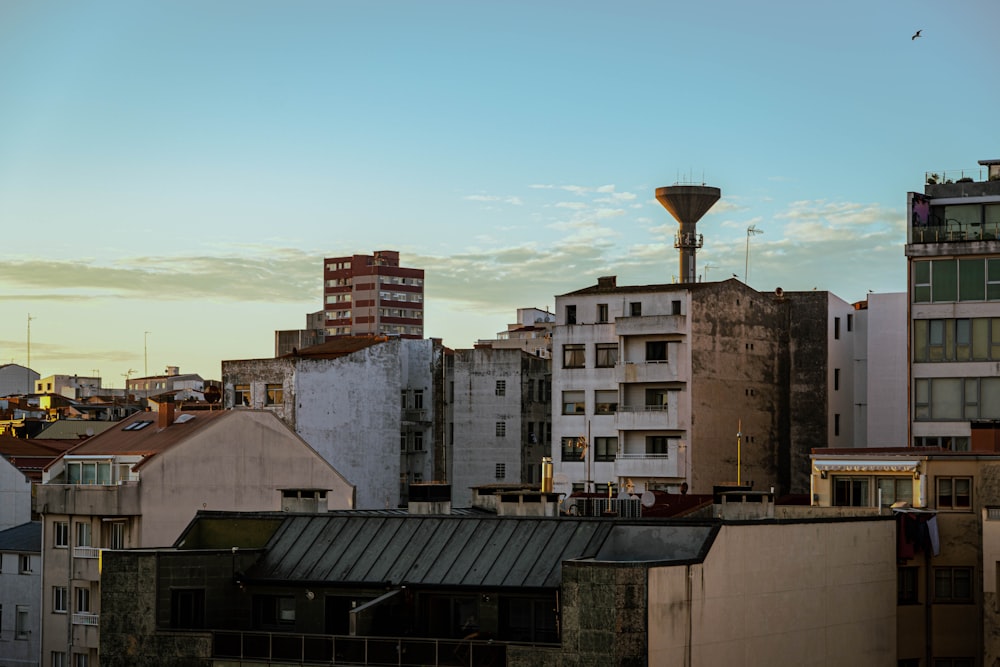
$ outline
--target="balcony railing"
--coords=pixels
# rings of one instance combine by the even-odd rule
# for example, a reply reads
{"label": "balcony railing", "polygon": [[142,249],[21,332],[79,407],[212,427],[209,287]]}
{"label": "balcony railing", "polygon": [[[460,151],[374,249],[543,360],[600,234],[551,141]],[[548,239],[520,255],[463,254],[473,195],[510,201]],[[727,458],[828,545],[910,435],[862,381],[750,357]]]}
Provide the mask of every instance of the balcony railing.
{"label": "balcony railing", "polygon": [[1000,507],[986,507],[986,520],[991,521],[1000,521]]}
{"label": "balcony railing", "polygon": [[[307,664],[346,665],[453,667],[470,667],[506,664],[508,646],[525,645],[506,642],[465,639],[444,640],[389,637],[366,637],[249,632],[236,632],[218,631],[213,633],[213,658],[265,663],[286,662]],[[554,637],[551,644],[559,644]]]}
{"label": "balcony railing", "polygon": [[72,621],[73,625],[99,626],[99,615],[90,613],[74,613],[72,616]]}
{"label": "balcony railing", "polygon": [[99,558],[100,553],[100,549],[96,547],[78,546],[73,548],[73,556],[76,558],[85,558],[94,559]]}

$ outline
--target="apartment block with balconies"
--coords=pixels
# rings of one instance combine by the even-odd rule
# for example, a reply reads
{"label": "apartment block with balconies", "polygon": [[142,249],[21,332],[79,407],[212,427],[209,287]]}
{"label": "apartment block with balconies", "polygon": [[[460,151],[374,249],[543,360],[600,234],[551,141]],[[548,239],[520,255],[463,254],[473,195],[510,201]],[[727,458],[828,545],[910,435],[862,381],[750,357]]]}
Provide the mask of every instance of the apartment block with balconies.
{"label": "apartment block with balconies", "polygon": [[556,324],[553,335],[553,456],[556,492],[641,493],[647,490],[711,492],[713,484],[738,483],[799,493],[808,490],[808,451],[819,443],[852,442],[852,306],[827,292],[761,293],[737,281],[618,287],[616,277],[603,277],[597,285],[556,297]]}

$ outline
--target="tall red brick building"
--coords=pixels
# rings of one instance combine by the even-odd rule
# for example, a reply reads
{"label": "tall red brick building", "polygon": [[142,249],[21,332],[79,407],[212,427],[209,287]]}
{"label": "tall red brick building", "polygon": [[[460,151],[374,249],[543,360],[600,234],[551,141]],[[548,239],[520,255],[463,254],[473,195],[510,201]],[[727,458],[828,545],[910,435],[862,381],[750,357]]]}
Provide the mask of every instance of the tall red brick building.
{"label": "tall red brick building", "polygon": [[398,251],[377,251],[370,255],[358,255],[328,258],[324,262],[324,309],[325,335],[327,340],[340,336],[385,334],[417,339],[424,338],[423,322],[424,270],[400,267]]}

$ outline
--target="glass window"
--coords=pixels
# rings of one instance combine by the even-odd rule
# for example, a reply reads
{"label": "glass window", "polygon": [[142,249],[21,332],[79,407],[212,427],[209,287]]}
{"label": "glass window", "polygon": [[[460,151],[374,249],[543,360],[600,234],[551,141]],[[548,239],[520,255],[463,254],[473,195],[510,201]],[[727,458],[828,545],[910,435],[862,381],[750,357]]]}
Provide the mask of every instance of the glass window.
{"label": "glass window", "polygon": [[238,384],[234,386],[234,406],[250,406],[250,384]]}
{"label": "glass window", "polygon": [[617,412],[618,406],[618,390],[595,390],[595,414],[613,414]]}
{"label": "glass window", "polygon": [[890,506],[896,502],[903,501],[912,504],[913,484],[912,480],[908,477],[880,477],[878,480],[878,488],[881,493],[881,505],[886,507]]}
{"label": "glass window", "polygon": [[630,316],[642,316],[642,302],[629,302],[629,308]]}
{"label": "glass window", "polygon": [[50,655],[50,667],[66,667],[66,653],[61,651],[52,651]]}
{"label": "glass window", "polygon": [[959,261],[959,301],[980,301],[986,298],[985,282],[985,263],[982,258],[975,259],[964,259]]}
{"label": "glass window", "polygon": [[68,522],[62,521],[58,521],[53,524],[54,534],[54,546],[64,548],[69,546],[69,527]]}
{"label": "glass window", "polygon": [[506,392],[506,380],[497,380],[495,384],[495,396],[505,396]]}
{"label": "glass window", "polygon": [[66,587],[62,586],[53,587],[53,613],[66,613],[68,610],[68,592]]}
{"label": "glass window", "polygon": [[935,567],[934,572],[934,602],[957,603],[972,603],[972,567]]}
{"label": "glass window", "polygon": [[897,570],[897,604],[901,605],[910,604],[919,604],[919,599],[918,595],[919,587],[919,574],[920,568],[916,567],[899,567]]}
{"label": "glass window", "polygon": [[669,438],[666,436],[647,436],[645,440],[645,450],[647,454],[665,455],[669,453]]}
{"label": "glass window", "polygon": [[495,467],[495,480],[501,480],[505,479],[506,475],[506,468],[505,463],[497,463]]}
{"label": "glass window", "polygon": [[608,322],[609,313],[608,304],[597,304],[597,323],[604,323]]}
{"label": "glass window", "polygon": [[29,610],[27,606],[20,605],[16,605],[15,610],[15,640],[25,640],[29,638],[30,634],[30,630],[28,618],[29,614]]}
{"label": "glass window", "polygon": [[91,546],[91,527],[89,523],[78,522],[76,525],[76,546],[86,547]]}
{"label": "glass window", "polygon": [[75,611],[78,613],[90,613],[90,590],[86,587],[75,587],[76,603]]}
{"label": "glass window", "polygon": [[495,424],[495,433],[496,437],[505,437],[506,433],[506,425],[505,421],[497,421]]}
{"label": "glass window", "polygon": [[266,384],[266,405],[279,405],[283,404],[283,388],[282,384]]}
{"label": "glass window", "polygon": [[613,462],[616,457],[618,445],[618,437],[594,437],[594,460],[598,462]]}
{"label": "glass window", "polygon": [[575,390],[571,391],[564,391],[562,402],[563,406],[562,414],[570,415],[575,414],[585,414],[585,392],[581,390]]}
{"label": "glass window", "polygon": [[583,461],[586,447],[586,443],[584,438],[572,437],[563,437],[561,440],[561,460],[565,462],[579,461]]}
{"label": "glass window", "polygon": [[606,368],[613,367],[617,364],[618,358],[618,343],[598,343],[596,346],[596,367],[601,368]]}
{"label": "glass window", "polygon": [[964,414],[962,392],[962,380],[958,378],[934,378],[931,385],[931,419],[962,419]]}
{"label": "glass window", "polygon": [[577,323],[576,305],[568,305],[565,307],[566,325],[572,325]]}
{"label": "glass window", "polygon": [[957,264],[956,260],[933,260],[932,265],[932,300],[935,302],[953,302],[957,300],[957,284],[958,280],[957,271]]}
{"label": "glass window", "polygon": [[866,507],[870,506],[869,497],[869,489],[870,479],[867,477],[856,477],[838,476],[834,478],[834,506],[845,506]]}
{"label": "glass window", "polygon": [[971,477],[937,477],[937,509],[971,509]]}
{"label": "glass window", "polygon": [[583,368],[585,365],[585,350],[583,344],[565,344],[563,347],[563,368]]}
{"label": "glass window", "polygon": [[927,261],[914,262],[914,302],[921,303],[930,302],[931,298],[930,275],[931,262]]}
{"label": "glass window", "polygon": [[667,355],[668,353],[666,341],[646,341],[646,361],[667,361]]}

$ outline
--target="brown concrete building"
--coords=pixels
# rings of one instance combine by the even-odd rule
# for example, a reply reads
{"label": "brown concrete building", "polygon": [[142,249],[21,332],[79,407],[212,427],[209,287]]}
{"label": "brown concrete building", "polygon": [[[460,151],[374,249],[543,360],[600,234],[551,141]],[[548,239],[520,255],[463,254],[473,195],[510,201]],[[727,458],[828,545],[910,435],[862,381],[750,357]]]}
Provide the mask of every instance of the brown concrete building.
{"label": "brown concrete building", "polygon": [[325,333],[327,340],[335,337],[386,334],[418,339],[424,337],[423,322],[424,270],[400,267],[399,252],[387,250],[367,255],[358,255],[328,258],[324,260],[323,288],[325,317]]}

